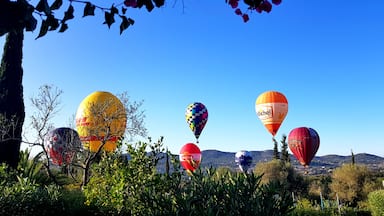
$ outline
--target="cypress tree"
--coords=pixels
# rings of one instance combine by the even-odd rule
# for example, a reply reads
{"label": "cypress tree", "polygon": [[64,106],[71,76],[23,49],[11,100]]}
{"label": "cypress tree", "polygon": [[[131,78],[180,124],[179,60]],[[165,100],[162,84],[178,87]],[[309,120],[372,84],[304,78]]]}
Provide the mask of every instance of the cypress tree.
{"label": "cypress tree", "polygon": [[351,151],[351,161],[352,165],[355,165],[355,156],[352,150]]}
{"label": "cypress tree", "polygon": [[22,79],[23,75],[22,62],[22,51],[24,35],[22,27],[11,31],[7,34],[2,58],[0,68],[0,112],[2,133],[0,139],[0,163],[6,163],[11,167],[16,168],[19,160],[19,154],[22,135],[22,128],[25,116],[25,110],[23,98],[23,92]]}
{"label": "cypress tree", "polygon": [[273,159],[280,159],[280,157],[278,149],[278,144],[275,138],[273,137],[272,139],[274,144],[273,153]]}
{"label": "cypress tree", "polygon": [[283,158],[281,158],[283,162],[285,162],[289,163],[290,161],[290,159],[288,149],[288,145],[286,141],[287,136],[285,135],[283,135],[281,141],[281,157]]}

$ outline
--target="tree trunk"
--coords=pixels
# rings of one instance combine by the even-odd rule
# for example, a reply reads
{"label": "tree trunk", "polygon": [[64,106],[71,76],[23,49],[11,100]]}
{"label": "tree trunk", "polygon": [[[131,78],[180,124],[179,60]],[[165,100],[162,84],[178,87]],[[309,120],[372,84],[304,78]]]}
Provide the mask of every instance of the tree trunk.
{"label": "tree trunk", "polygon": [[6,126],[8,129],[0,138],[0,163],[4,162],[11,167],[16,168],[19,160],[19,153],[22,136],[22,128],[25,116],[25,110],[23,98],[23,92],[22,79],[23,75],[22,62],[22,52],[24,35],[23,28],[19,28],[9,32],[8,32],[4,46],[4,49],[0,67],[0,113],[4,118],[6,120],[0,123]]}

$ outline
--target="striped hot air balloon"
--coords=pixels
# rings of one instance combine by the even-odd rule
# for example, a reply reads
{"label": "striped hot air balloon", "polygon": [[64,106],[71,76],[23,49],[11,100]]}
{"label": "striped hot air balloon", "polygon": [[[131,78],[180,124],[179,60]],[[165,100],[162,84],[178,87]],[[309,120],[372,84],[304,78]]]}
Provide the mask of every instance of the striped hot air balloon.
{"label": "striped hot air balloon", "polygon": [[274,137],[278,131],[288,112],[288,102],[286,98],[282,93],[275,91],[267,91],[258,96],[256,100],[255,107],[256,113],[258,117],[267,129],[272,135]]}

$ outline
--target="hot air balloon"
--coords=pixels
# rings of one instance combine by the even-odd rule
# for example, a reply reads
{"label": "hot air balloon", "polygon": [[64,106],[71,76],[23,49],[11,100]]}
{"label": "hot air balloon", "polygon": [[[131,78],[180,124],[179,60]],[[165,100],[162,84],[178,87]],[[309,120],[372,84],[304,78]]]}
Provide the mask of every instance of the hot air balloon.
{"label": "hot air balloon", "polygon": [[301,165],[306,166],[308,166],[318,150],[320,143],[320,139],[318,134],[314,129],[306,127],[301,127],[293,129],[289,134],[288,139],[288,145],[290,149],[296,158],[297,158]]}
{"label": "hot air balloon", "polygon": [[194,134],[197,142],[198,144],[198,139],[207,122],[208,118],[208,111],[204,104],[197,102],[193,103],[191,103],[187,108],[185,114],[186,120],[190,128]]}
{"label": "hot air balloon", "polygon": [[76,151],[78,151],[81,147],[81,142],[78,133],[74,130],[70,128],[63,127],[57,128],[52,130],[48,132],[44,139],[44,147],[48,154],[48,156],[51,160],[53,164],[60,166],[64,164],[70,164]]}
{"label": "hot air balloon", "polygon": [[253,158],[252,157],[251,153],[249,151],[245,151],[244,150],[237,152],[235,155],[235,161],[239,167],[242,172],[247,172],[252,163]]}
{"label": "hot air balloon", "polygon": [[92,152],[97,152],[103,143],[104,142],[103,150],[110,152],[115,150],[117,146],[117,142],[124,134],[127,120],[125,107],[119,99],[111,93],[102,91],[96,91],[87,96],[79,105],[76,115],[76,127],[82,141],[85,149],[88,149]]}
{"label": "hot air balloon", "polygon": [[288,102],[286,98],[282,93],[275,91],[267,91],[258,96],[256,100],[255,107],[257,116],[262,122],[267,129],[272,135],[274,137],[278,131],[281,125],[287,114],[288,110]]}
{"label": "hot air balloon", "polygon": [[184,169],[190,172],[192,172],[196,170],[199,166],[201,161],[202,156],[201,152],[199,148],[196,144],[192,143],[187,143],[181,148],[179,157],[181,165],[185,168]]}

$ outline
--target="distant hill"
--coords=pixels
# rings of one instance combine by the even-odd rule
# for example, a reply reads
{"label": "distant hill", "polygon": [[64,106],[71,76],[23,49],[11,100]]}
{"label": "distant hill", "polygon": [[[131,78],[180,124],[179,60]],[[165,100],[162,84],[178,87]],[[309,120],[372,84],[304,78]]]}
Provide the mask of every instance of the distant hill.
{"label": "distant hill", "polygon": [[[351,156],[329,155],[323,156],[316,156],[312,161],[307,171],[311,174],[320,174],[330,172],[334,169],[346,163],[351,163]],[[236,171],[238,168],[235,162],[235,152],[224,152],[216,150],[203,150],[202,153],[202,161],[200,167],[228,167]],[[380,170],[384,171],[384,158],[370,154],[363,153],[359,154],[355,154],[355,164],[362,164],[373,170]],[[269,161],[273,158],[273,150],[267,150],[265,151],[250,151],[253,158],[252,168],[258,165],[257,163]],[[295,168],[300,172],[304,172],[304,168],[299,164],[296,158],[292,155],[290,155],[291,162]],[[165,167],[163,163],[159,164],[159,169],[164,170],[160,167]]]}

